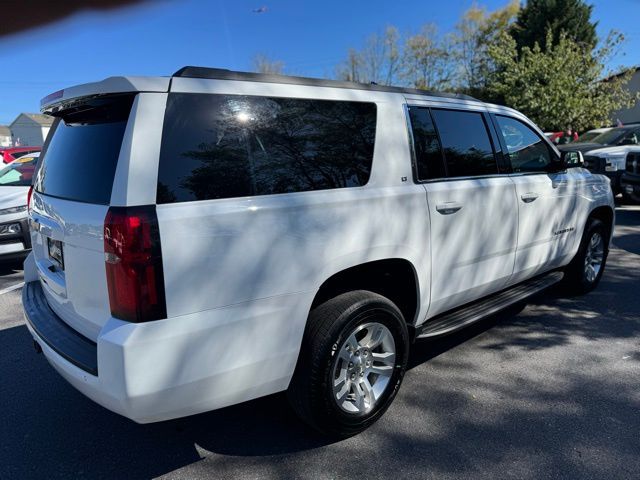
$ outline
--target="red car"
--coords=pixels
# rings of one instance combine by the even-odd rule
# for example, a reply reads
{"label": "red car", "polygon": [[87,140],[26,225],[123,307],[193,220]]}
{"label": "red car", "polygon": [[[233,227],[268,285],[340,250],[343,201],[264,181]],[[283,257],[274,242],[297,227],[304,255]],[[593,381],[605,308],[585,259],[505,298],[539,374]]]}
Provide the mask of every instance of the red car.
{"label": "red car", "polygon": [[4,164],[8,164],[14,161],[18,157],[32,153],[41,151],[41,147],[31,146],[22,146],[18,147],[14,147],[0,148],[0,155]]}

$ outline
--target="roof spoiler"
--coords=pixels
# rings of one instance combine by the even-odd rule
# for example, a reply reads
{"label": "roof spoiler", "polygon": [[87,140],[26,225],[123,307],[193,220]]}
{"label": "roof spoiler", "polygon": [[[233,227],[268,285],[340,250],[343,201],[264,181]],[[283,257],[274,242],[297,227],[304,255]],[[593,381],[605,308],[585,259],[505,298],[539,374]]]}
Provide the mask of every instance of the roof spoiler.
{"label": "roof spoiler", "polygon": [[167,92],[169,89],[170,81],[170,77],[110,77],[101,81],[83,84],[71,87],[51,93],[43,98],[40,103],[40,109],[42,113],[52,114],[62,109],[66,103],[74,102],[83,97],[91,97],[110,94],[121,93],[148,92]]}

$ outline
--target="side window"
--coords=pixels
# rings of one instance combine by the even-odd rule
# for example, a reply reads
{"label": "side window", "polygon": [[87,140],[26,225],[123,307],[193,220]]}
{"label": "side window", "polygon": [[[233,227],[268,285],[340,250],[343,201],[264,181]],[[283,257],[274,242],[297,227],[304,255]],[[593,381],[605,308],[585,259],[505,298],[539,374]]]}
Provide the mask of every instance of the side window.
{"label": "side window", "polygon": [[452,110],[432,109],[432,113],[444,153],[448,177],[491,175],[498,173],[498,166],[494,154],[488,131],[482,114],[477,112]]}
{"label": "side window", "polygon": [[424,180],[437,178],[441,178],[446,176],[441,148],[437,133],[435,129],[429,108],[421,107],[409,107],[409,115],[411,123],[416,161],[416,172],[418,180]]}
{"label": "side window", "polygon": [[640,141],[640,130],[633,130],[629,132],[628,132],[623,138],[620,143],[622,145],[637,145]]}
{"label": "side window", "polygon": [[372,165],[376,126],[376,105],[371,103],[228,95],[174,93],[169,95],[163,129],[158,179],[157,203],[168,203],[363,186],[368,181]]}
{"label": "side window", "polygon": [[548,146],[538,134],[522,122],[513,118],[497,115],[496,116],[497,121],[505,142],[512,167],[514,172],[545,172],[551,161],[551,153]]}

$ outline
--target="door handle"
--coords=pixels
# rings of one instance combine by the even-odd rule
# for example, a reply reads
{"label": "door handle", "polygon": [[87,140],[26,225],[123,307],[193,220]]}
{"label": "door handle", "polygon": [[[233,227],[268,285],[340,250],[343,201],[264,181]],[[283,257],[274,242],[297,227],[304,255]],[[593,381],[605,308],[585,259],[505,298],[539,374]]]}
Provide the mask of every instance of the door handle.
{"label": "door handle", "polygon": [[530,203],[534,201],[538,198],[539,195],[536,193],[529,192],[522,195],[521,196],[522,201],[525,203]]}
{"label": "door handle", "polygon": [[457,202],[444,202],[436,205],[436,210],[443,215],[447,215],[455,213],[461,209],[463,205]]}

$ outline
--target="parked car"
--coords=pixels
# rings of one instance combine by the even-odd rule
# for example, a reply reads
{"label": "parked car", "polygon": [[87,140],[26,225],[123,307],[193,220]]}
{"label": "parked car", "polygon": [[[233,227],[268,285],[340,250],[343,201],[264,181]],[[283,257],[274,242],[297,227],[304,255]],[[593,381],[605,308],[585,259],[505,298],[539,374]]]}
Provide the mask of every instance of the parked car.
{"label": "parked car", "polygon": [[627,153],[625,170],[621,177],[621,188],[625,202],[640,202],[640,151]]}
{"label": "parked car", "polygon": [[558,147],[563,151],[574,151],[583,153],[584,157],[585,167],[594,173],[603,174],[609,177],[614,195],[622,192],[620,180],[626,164],[626,157],[629,152],[640,152],[640,124],[633,124],[622,127],[611,128],[585,143],[574,143]]}
{"label": "parked car", "polygon": [[41,151],[41,147],[31,146],[27,146],[23,147],[14,147],[0,148],[0,154],[2,157],[2,161],[4,164],[8,164],[12,162],[17,158],[22,156]]}
{"label": "parked car", "polygon": [[560,138],[563,136],[564,132],[560,131],[561,132],[544,132],[544,134],[552,143],[557,144],[558,144]]}
{"label": "parked car", "polygon": [[588,143],[592,141],[596,137],[603,133],[607,132],[614,127],[604,127],[602,128],[598,128],[586,131],[578,137],[577,143]]}
{"label": "parked car", "polygon": [[[70,88],[42,100],[42,111],[56,118],[35,177],[31,209],[33,252],[25,262],[24,311],[30,333],[55,369],[80,391],[101,405],[143,424],[204,412],[286,390],[294,410],[305,422],[330,435],[347,436],[365,429],[382,415],[400,388],[413,340],[450,333],[561,281],[581,294],[595,288],[603,273],[614,223],[614,203],[608,180],[580,167],[581,153],[560,153],[534,124],[519,112],[464,96],[374,85],[186,67],[167,78],[118,77]],[[76,152],[91,152],[90,161]]]}
{"label": "parked car", "polygon": [[13,163],[0,169],[0,261],[25,257],[31,249],[31,242],[28,223],[27,206],[28,194],[36,164],[39,156],[39,152],[17,158]]}

